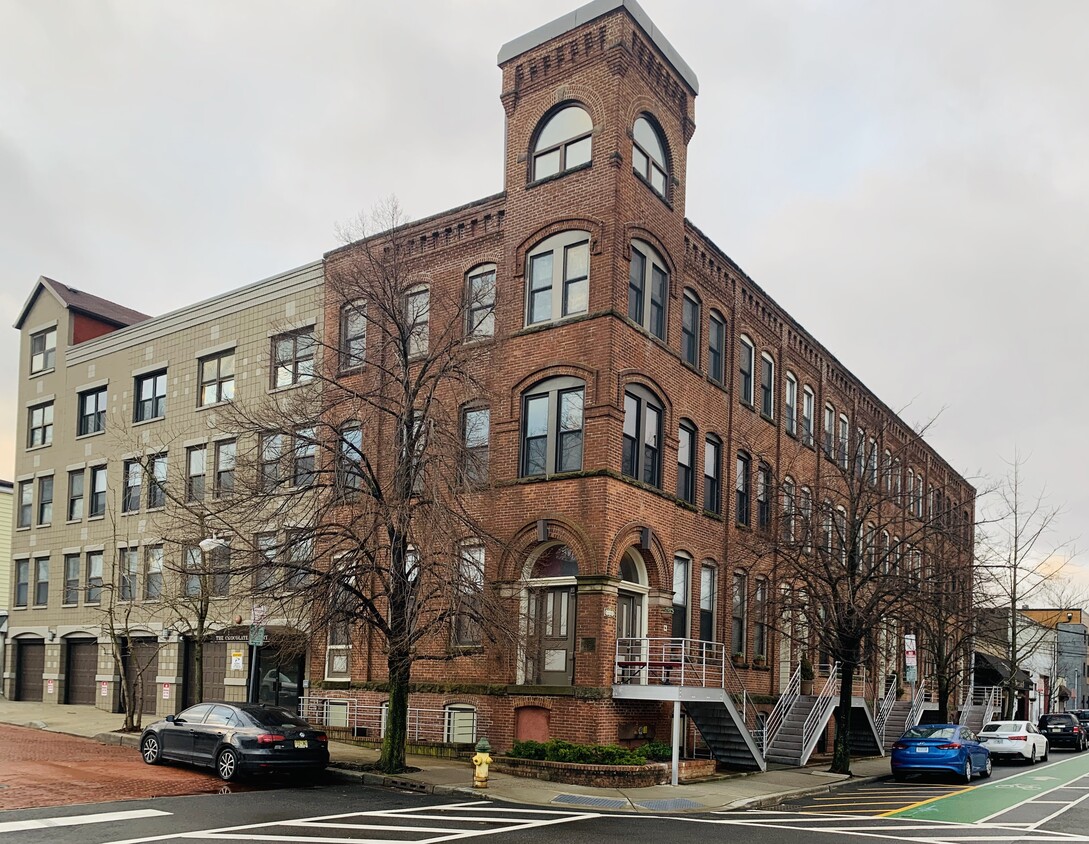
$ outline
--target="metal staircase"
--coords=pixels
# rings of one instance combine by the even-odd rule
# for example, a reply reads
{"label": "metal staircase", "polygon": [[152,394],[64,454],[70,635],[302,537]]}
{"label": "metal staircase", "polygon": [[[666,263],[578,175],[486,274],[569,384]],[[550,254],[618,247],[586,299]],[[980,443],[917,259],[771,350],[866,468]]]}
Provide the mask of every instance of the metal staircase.
{"label": "metal staircase", "polygon": [[718,763],[745,770],[766,770],[766,764],[762,753],[763,727],[745,689],[721,643],[684,639],[639,638],[618,640],[613,691],[613,699],[670,701],[683,706]]}
{"label": "metal staircase", "polygon": [[1000,697],[1000,687],[993,687],[974,686],[969,689],[965,699],[962,704],[959,723],[978,733],[984,724],[988,723],[992,718],[997,708]]}

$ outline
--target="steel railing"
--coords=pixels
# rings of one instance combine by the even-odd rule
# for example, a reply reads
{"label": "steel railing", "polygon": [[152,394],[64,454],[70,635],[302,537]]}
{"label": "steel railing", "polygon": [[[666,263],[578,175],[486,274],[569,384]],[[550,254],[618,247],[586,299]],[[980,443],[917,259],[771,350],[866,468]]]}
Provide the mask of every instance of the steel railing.
{"label": "steel railing", "polygon": [[890,675],[891,682],[888,683],[888,688],[877,712],[875,723],[880,742],[883,744],[885,740],[886,727],[888,719],[896,700],[897,678],[895,674]]}
{"label": "steel railing", "polygon": [[[388,707],[384,704],[363,704],[353,699],[328,696],[307,695],[300,700],[300,716],[312,724],[350,730],[354,736],[380,740],[385,735]],[[409,707],[407,723],[407,741],[428,744],[475,743],[480,734],[487,731],[488,724],[469,706],[454,706],[441,709]]]}
{"label": "steel railing", "polygon": [[803,750],[809,746],[811,741],[815,738],[817,730],[824,724],[829,711],[834,707],[839,694],[840,682],[840,663],[837,662],[830,666],[818,666],[818,672],[828,677],[812,709],[803,726],[802,733],[802,746]]}
{"label": "steel railing", "polygon": [[801,662],[792,675],[786,687],[782,692],[779,699],[765,723],[764,737],[765,741],[764,750],[771,745],[794,705],[800,696],[801,674]]}
{"label": "steel railing", "polygon": [[920,721],[923,707],[927,696],[925,679],[921,679],[918,683],[914,697],[905,722],[904,729],[905,731],[917,725]]}

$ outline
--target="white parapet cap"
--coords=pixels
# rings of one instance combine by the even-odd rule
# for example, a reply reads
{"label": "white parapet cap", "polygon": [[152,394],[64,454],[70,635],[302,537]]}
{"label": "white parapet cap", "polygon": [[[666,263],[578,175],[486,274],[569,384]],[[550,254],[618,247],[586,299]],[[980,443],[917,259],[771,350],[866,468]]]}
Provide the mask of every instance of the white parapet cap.
{"label": "white parapet cap", "polygon": [[504,44],[498,53],[498,65],[502,64],[536,47],[565,33],[621,8],[625,9],[640,26],[663,55],[696,94],[699,90],[697,77],[694,72],[655,25],[636,0],[593,0],[573,11]]}

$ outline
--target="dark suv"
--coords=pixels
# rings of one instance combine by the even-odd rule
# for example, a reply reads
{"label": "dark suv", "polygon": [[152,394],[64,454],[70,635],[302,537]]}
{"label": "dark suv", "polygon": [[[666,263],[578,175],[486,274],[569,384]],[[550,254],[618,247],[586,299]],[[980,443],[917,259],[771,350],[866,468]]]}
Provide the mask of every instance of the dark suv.
{"label": "dark suv", "polygon": [[1043,714],[1038,721],[1038,728],[1047,738],[1052,747],[1064,746],[1069,747],[1079,753],[1087,748],[1087,734],[1078,717],[1072,712]]}
{"label": "dark suv", "polygon": [[1078,709],[1069,711],[1076,716],[1081,724],[1084,732],[1089,726],[1089,709]]}

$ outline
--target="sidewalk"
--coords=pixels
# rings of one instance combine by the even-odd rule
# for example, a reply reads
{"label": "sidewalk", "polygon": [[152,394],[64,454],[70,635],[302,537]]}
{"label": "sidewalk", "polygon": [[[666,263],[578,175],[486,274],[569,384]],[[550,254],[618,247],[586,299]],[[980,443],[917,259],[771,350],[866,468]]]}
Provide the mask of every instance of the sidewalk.
{"label": "sidewalk", "polygon": [[[378,751],[345,743],[330,742],[331,766],[368,784],[385,785],[430,793],[442,793],[564,808],[662,813],[691,811],[702,812],[749,808],[766,808],[799,796],[825,792],[846,781],[854,782],[889,775],[888,758],[863,759],[852,762],[853,778],[827,773],[822,767],[775,769],[763,773],[743,774],[675,787],[666,785],[623,789],[585,787],[491,773],[488,791],[472,790],[472,767],[465,761],[427,756],[409,756],[406,764],[421,770],[395,777],[354,772],[377,759]],[[0,697],[0,722],[93,738],[100,741],[136,747],[138,736],[116,734],[124,718],[120,714],[106,713],[89,706],[51,705],[32,702],[15,702]]]}

